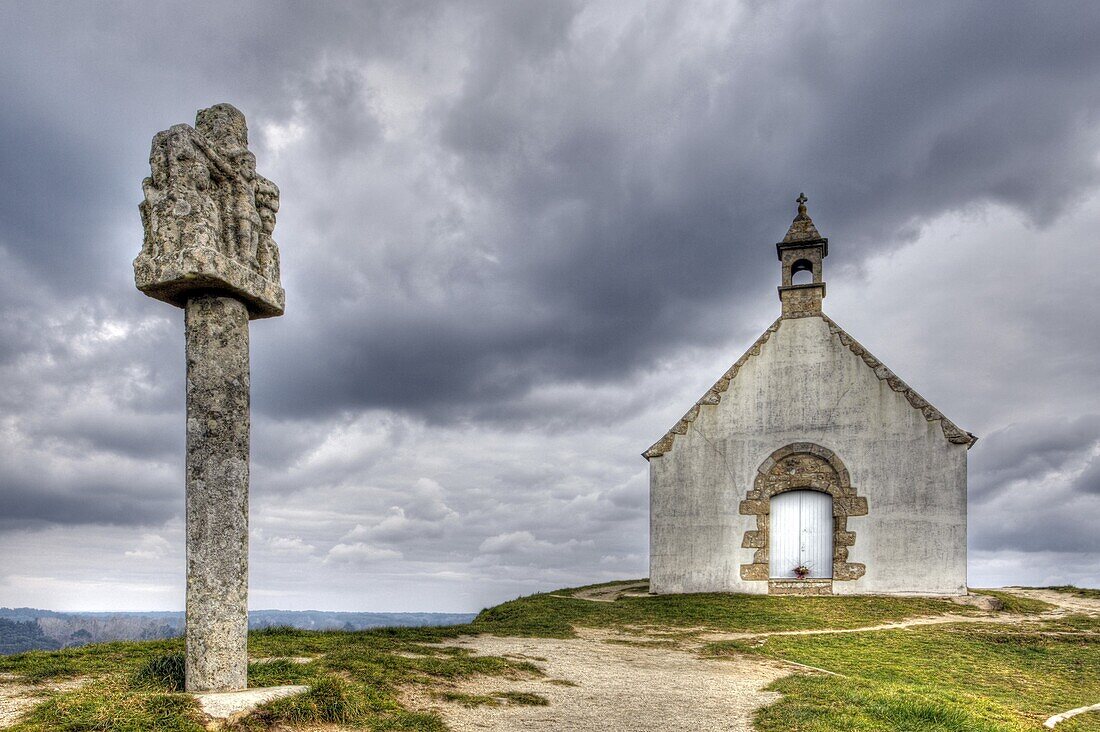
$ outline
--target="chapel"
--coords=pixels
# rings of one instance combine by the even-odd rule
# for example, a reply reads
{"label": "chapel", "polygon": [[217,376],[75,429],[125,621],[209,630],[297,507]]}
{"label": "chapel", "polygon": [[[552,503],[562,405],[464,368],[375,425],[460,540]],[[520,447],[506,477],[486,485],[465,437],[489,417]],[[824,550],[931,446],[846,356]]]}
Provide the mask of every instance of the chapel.
{"label": "chapel", "polygon": [[781,271],[781,315],[661,439],[643,453],[650,466],[650,591],[654,593],[729,592],[812,595],[876,594],[966,595],[967,452],[978,438],[954,424],[822,311],[826,290],[822,267],[829,243],[808,215],[805,196],[799,195],[796,217],[776,249]]}

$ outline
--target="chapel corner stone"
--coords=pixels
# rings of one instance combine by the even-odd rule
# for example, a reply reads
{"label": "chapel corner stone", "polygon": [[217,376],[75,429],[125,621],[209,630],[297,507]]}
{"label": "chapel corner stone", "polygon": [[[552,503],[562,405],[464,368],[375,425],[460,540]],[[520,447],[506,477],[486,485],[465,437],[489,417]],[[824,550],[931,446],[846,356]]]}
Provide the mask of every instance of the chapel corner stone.
{"label": "chapel corner stone", "polygon": [[256,172],[256,158],[248,149],[247,125],[243,114],[230,104],[219,104],[197,112],[195,126],[180,124],[154,135],[150,156],[151,175],[143,181],[144,199],[139,207],[144,230],[143,248],[133,263],[137,288],[149,296],[183,308],[189,296],[201,292],[230,295],[245,303],[251,319],[283,315],[286,297],[280,283],[279,250],[272,236],[279,207],[279,191],[276,185]]}

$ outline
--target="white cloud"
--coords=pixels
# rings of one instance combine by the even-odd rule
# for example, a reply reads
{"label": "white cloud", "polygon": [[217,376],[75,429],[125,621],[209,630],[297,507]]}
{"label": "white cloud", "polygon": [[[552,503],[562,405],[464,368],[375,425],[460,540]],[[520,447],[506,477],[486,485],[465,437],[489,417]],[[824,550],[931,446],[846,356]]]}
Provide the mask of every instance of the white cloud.
{"label": "white cloud", "polygon": [[557,544],[548,541],[537,539],[531,532],[522,530],[497,535],[489,537],[482,541],[478,548],[481,553],[500,555],[525,554],[552,551],[558,552],[581,547],[591,547],[596,543],[592,540],[580,540],[573,538]]}
{"label": "white cloud", "polygon": [[325,560],[327,562],[360,563],[368,563],[386,560],[400,560],[403,556],[401,551],[373,546],[362,542],[351,544],[340,543],[334,546],[328,551]]}
{"label": "white cloud", "polygon": [[507,554],[528,552],[543,549],[550,549],[553,545],[549,542],[537,540],[532,533],[525,531],[517,531],[489,537],[482,542],[477,549],[481,552],[491,554]]}
{"label": "white cloud", "polygon": [[140,559],[160,559],[168,555],[172,552],[172,545],[163,537],[158,534],[142,534],[141,540],[136,548],[126,551],[124,556]]}
{"label": "white cloud", "polygon": [[266,540],[267,547],[272,551],[278,553],[298,555],[309,555],[313,553],[315,548],[312,544],[308,544],[299,537],[273,537]]}

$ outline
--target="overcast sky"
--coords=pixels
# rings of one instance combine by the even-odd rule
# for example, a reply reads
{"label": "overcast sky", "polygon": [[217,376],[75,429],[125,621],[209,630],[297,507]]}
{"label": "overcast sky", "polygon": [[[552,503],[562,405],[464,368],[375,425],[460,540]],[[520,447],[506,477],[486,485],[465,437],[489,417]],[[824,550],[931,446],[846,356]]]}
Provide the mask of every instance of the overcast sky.
{"label": "overcast sky", "polygon": [[517,2],[248,3],[0,3],[0,605],[80,610],[183,608],[183,312],[137,292],[131,267],[143,236],[137,210],[152,135],[217,102],[230,101],[247,115],[259,170],[283,191],[277,230],[287,297],[286,317],[252,323],[251,607],[473,611],[521,593],[647,574],[647,465],[641,456],[779,314],[774,243],[787,231],[800,190],[829,243],[827,312],[960,426],[982,437],[970,454],[970,585],[1100,583],[1100,340],[1096,320],[1100,248],[1100,10],[1095,3]]}

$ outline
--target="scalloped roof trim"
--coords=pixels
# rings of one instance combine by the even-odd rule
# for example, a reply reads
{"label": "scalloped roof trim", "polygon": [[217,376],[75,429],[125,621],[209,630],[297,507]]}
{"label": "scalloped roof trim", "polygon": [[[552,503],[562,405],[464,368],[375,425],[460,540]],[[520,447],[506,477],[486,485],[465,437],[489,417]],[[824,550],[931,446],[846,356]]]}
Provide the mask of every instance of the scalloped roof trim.
{"label": "scalloped roof trim", "polygon": [[783,319],[782,317],[777,319],[725,373],[663,437],[641,455],[647,459],[661,456],[671,449],[676,435],[685,434],[689,425],[697,418],[701,405],[716,405],[720,403],[722,394],[726,392],[730,383],[744,364],[753,356],[759,355],[763,346],[779,328]]}
{"label": "scalloped roof trim", "polygon": [[880,380],[885,381],[892,390],[903,395],[912,406],[923,414],[928,421],[939,421],[943,433],[946,439],[955,444],[965,444],[969,450],[977,441],[977,436],[960,428],[926,400],[914,389],[903,381],[861,344],[827,316],[822,313],[820,317],[826,322],[831,332],[853,353],[861,358],[875,373]]}
{"label": "scalloped roof trim", "polygon": [[[854,354],[860,357],[869,368],[894,391],[899,393],[929,421],[939,420],[945,438],[955,444],[965,444],[969,450],[978,439],[975,435],[960,428],[911,388],[863,346],[823,313],[819,316],[827,324],[831,333]],[[686,433],[690,424],[696,419],[702,405],[717,405],[742,366],[753,356],[759,355],[763,346],[778,329],[785,318],[779,317],[730,368],[688,411],[665,435],[641,455],[647,459],[661,456],[671,450],[676,436]]]}

